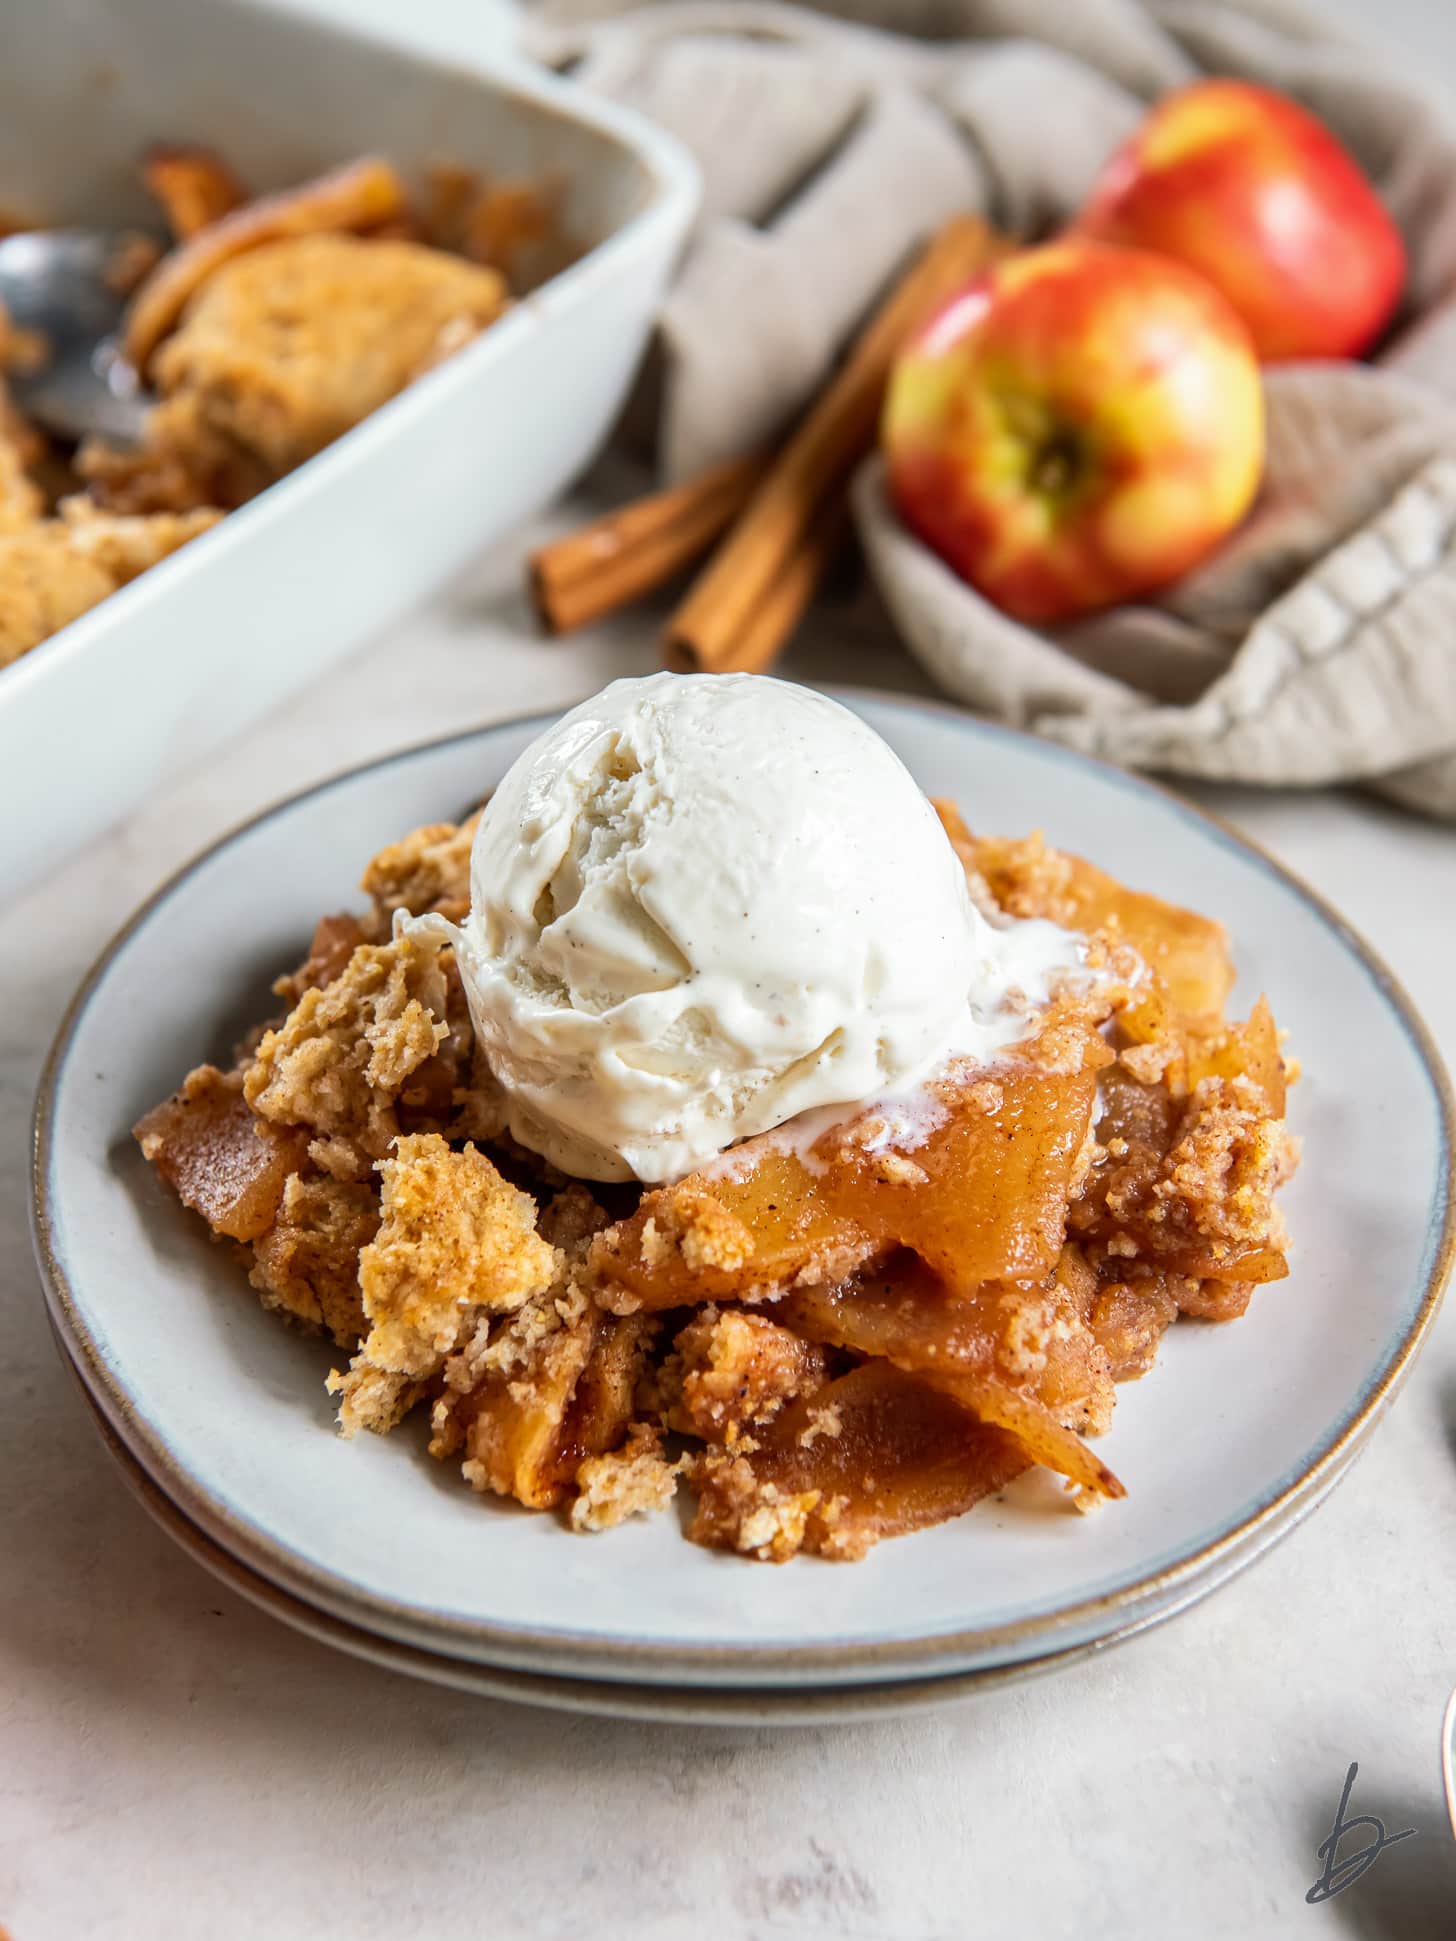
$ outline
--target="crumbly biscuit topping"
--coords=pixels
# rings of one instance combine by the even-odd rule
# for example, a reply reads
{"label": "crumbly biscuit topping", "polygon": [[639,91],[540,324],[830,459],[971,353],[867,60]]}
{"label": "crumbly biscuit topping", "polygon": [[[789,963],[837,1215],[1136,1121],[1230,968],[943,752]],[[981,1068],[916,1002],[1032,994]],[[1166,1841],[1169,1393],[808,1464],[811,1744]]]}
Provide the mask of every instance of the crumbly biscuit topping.
{"label": "crumbly biscuit topping", "polygon": [[431,824],[380,853],[366,870],[367,913],[324,918],[303,964],[276,986],[290,1007],[228,1071],[203,1066],[136,1128],[145,1158],[218,1237],[243,1250],[263,1305],[353,1353],[329,1379],[343,1434],[388,1431],[427,1404],[431,1451],[480,1492],[564,1512],[571,1529],[593,1532],[665,1506],[683,1475],[696,1499],[692,1538],[770,1562],[802,1553],[853,1560],[881,1539],[959,1514],[1036,1461],[1062,1474],[1076,1508],[1119,1495],[1122,1487],[1082,1440],[1109,1426],[1117,1383],[1141,1377],[1179,1316],[1226,1321],[1286,1271],[1287,1234],[1274,1197],[1299,1158],[1283,1117],[1289,1067],[1266,1005],[1239,1026],[1223,1022],[1227,950],[1218,926],[1135,893],[1041,842],[980,839],[947,820],[976,895],[997,909],[1080,924],[1102,977],[1057,998],[1028,1040],[987,1070],[945,1070],[922,1111],[852,1114],[810,1146],[765,1134],[707,1172],[649,1192],[569,1181],[504,1134],[496,1086],[474,1043],[452,954],[432,939],[389,935],[396,912],[457,914],[468,895],[470,825]]}

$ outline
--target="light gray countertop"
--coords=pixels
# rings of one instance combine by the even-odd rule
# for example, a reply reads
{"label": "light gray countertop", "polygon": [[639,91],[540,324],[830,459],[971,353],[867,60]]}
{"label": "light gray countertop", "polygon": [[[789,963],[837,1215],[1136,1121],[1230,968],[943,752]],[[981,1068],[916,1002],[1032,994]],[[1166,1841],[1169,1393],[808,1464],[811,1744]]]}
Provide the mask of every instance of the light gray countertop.
{"label": "light gray countertop", "polygon": [[[1092,1664],[934,1713],[876,1725],[742,1733],[577,1719],[458,1696],[330,1654],[226,1592],[153,1526],[110,1467],[50,1342],[26,1229],[28,1122],[36,1075],[71,988],[108,935],[167,872],[227,827],[280,795],[377,752],[479,721],[551,706],[655,662],[650,627],[627,621],[564,644],[530,640],[517,591],[519,547],[503,548],[437,603],[143,810],[9,910],[0,943],[0,1272],[0,1923],[19,1941],[242,1941],[243,1937],[641,1936],[901,1938],[1350,1935],[1413,1941],[1453,1931],[1456,1855],[1441,1800],[1437,1748],[1441,1709],[1456,1672],[1456,1314],[1447,1312],[1389,1419],[1331,1500],[1269,1556],[1196,1609]],[[1221,789],[1203,794],[1338,904],[1395,967],[1451,1057],[1456,1051],[1456,986],[1450,973],[1456,837],[1356,797],[1265,796]],[[1353,1808],[1417,1830],[1334,1903],[1306,1906],[1349,1761],[1360,1765]],[[915,669],[829,607],[787,667],[802,678],[922,689]]]}
{"label": "light gray countertop", "polygon": [[[649,632],[626,624],[566,645],[523,640],[513,549],[505,549],[436,606],[144,809],[8,912],[0,937],[0,1925],[19,1941],[210,1941],[617,1936],[775,1941],[780,1936],[966,1941],[971,1937],[1355,1937],[1359,1941],[1422,1941],[1456,1932],[1456,1853],[1441,1803],[1436,1734],[1456,1668],[1456,1309],[1448,1307],[1392,1414],[1333,1498],[1268,1556],[1197,1608],[1095,1663],[939,1712],[871,1726],[735,1733],[571,1718],[458,1696],[328,1653],[223,1590],[146,1518],[105,1457],[49,1339],[27,1229],[29,1104],[45,1051],[73,985],[108,935],[165,874],[224,829],[282,794],[385,749],[474,722],[551,706],[655,662]],[[1307,798],[1200,792],[1334,900],[1390,961],[1456,1064],[1456,837],[1352,796]],[[1418,1830],[1333,1903],[1305,1905],[1350,1760],[1361,1766],[1352,1808]],[[1325,0],[1329,15],[1415,57],[1451,97],[1456,11],[1449,0]],[[836,633],[832,616],[788,665],[799,677],[920,688],[909,663]]]}

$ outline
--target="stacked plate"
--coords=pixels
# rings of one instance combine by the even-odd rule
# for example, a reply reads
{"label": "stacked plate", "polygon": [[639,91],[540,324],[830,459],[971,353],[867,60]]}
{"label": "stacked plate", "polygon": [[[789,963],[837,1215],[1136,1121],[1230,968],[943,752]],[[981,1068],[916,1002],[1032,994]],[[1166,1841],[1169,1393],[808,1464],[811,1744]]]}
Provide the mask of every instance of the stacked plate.
{"label": "stacked plate", "polygon": [[469,1491],[409,1431],[346,1443],[335,1437],[322,1379],[335,1355],[276,1326],[241,1285],[236,1266],[149,1174],[128,1129],[191,1065],[220,1056],[269,1006],[268,979],[298,957],[319,913],[351,906],[363,861],[415,824],[457,815],[495,782],[544,721],[494,726],[385,759],[286,802],[227,838],[162,888],[111,946],[79,992],[48,1064],[37,1111],[36,1236],[55,1329],[112,1451],[144,1503],[201,1562],[281,1618],[345,1650],[460,1688],[552,1705],[653,1717],[757,1723],[848,1718],[973,1692],[1106,1649],[1188,1605],[1258,1555],[1328,1492],[1386,1408],[1433,1318],[1452,1253],[1451,1092],[1425,1030],[1380,960],[1313,894],[1228,829],[1143,781],[952,711],[844,692],[932,793],[957,797],[976,826],[1017,832],[1035,826],[1134,884],[1221,916],[1233,935],[1243,1008],[1266,989],[1307,1074],[1291,1104],[1307,1157],[1284,1202],[1296,1240],[1292,1278],[1263,1290],[1237,1326],[1174,1328],[1150,1378],[1121,1391],[1113,1429],[1097,1444],[1130,1493],[1091,1518],[1076,1515],[1052,1477],[1034,1472],[962,1520],[881,1547],[855,1567],[802,1559],[778,1571],[689,1545],[671,1514],[589,1538]]}

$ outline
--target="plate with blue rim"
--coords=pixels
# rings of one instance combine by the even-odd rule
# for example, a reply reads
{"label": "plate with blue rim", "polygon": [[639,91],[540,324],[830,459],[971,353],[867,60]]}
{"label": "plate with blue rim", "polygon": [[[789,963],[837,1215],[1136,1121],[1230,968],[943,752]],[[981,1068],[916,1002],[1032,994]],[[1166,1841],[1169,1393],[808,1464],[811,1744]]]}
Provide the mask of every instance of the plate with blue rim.
{"label": "plate with blue rim", "polygon": [[1127,1486],[1128,1498],[1081,1517],[1052,1478],[1036,1471],[964,1518],[880,1546],[855,1566],[803,1557],[778,1570],[688,1544],[673,1513],[582,1538],[553,1518],[477,1496],[431,1457],[412,1422],[386,1438],[339,1439],[323,1382],[338,1353],[284,1330],[256,1304],[236,1263],[151,1175],[129,1133],[137,1117],[270,1009],[269,981],[300,958],[318,915],[358,903],[357,878],[371,854],[419,823],[456,817],[498,780],[546,718],[483,727],[372,762],[280,804],[223,839],[159,889],[92,967],[62,1024],[37,1099],[33,1222],[55,1332],[117,1444],[200,1538],[286,1598],[359,1635],[446,1662],[645,1688],[808,1691],[922,1681],[1037,1663],[1138,1629],[1201,1596],[1272,1544],[1328,1491],[1390,1404],[1434,1317],[1453,1252],[1451,1089],[1425,1028],[1379,956],[1316,894],[1235,832],[1155,784],[949,708],[844,689],[838,694],[889,741],[929,793],[956,798],[974,827],[1012,834],[1037,828],[1126,881],[1222,919],[1232,935],[1241,1012],[1265,991],[1304,1068],[1290,1108],[1305,1160],[1283,1199],[1295,1240],[1290,1278],[1262,1289],[1241,1321],[1174,1327],[1148,1377],[1121,1388],[1113,1426],[1096,1446]]}

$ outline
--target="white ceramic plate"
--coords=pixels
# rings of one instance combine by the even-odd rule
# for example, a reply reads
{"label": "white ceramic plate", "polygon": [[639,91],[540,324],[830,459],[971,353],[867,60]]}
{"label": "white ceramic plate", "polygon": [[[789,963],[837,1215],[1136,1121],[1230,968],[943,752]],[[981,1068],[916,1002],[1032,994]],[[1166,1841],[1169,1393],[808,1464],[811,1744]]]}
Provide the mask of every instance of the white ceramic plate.
{"label": "white ceramic plate", "polygon": [[1198,1598],[1196,1588],[1171,1609],[1136,1621],[1089,1644],[1008,1665],[943,1676],[824,1688],[679,1687],[614,1679],[594,1680],[523,1672],[424,1651],[349,1624],[280,1589],[236,1559],[187,1520],[122,1444],[82,1382],[92,1423],[134,1497],[179,1546],[214,1577],[265,1612],[320,1643],[389,1670],[469,1694],[548,1709],[666,1723],[746,1727],[850,1724],[908,1711],[924,1711],[986,1695],[1007,1684],[1076,1666],[1129,1640]]}
{"label": "white ceramic plate", "polygon": [[1234,1326],[1173,1329],[1150,1378],[1121,1390],[1115,1425],[1098,1447],[1129,1487],[1129,1500],[1082,1519],[1047,1476],[1033,1475],[963,1520],[883,1546],[853,1568],[806,1559],[777,1571],[687,1545],[671,1515],[584,1540],[549,1519],[477,1497],[427,1457],[417,1434],[338,1441],[321,1381],[333,1357],[264,1316],[235,1268],[144,1167],[127,1129],[191,1064],[220,1053],[265,1009],[268,978],[298,957],[318,913],[358,901],[353,886],[369,854],[417,822],[458,813],[496,780],[543,723],[503,724],[389,758],[287,802],[223,841],[161,890],[114,943],[84,984],[55,1047],[38,1100],[37,1239],[57,1327],[105,1418],[154,1482],[205,1535],[270,1583],[348,1625],[430,1653],[527,1672],[670,1685],[819,1687],[958,1673],[1072,1650],[1183,1603],[1256,1554],[1325,1492],[1389,1400],[1433,1316],[1451,1250],[1450,1103],[1437,1056],[1393,979],[1329,909],[1241,839],[1148,783],[946,709],[846,694],[932,791],[957,796],[976,825],[1013,832],[1038,826],[1132,882],[1222,916],[1234,932],[1242,1004],[1266,989],[1307,1070],[1292,1107],[1307,1159],[1285,1200],[1296,1238],[1295,1269]]}
{"label": "white ceramic plate", "polygon": [[1327,1473],[1324,1489],[1262,1525],[1246,1545],[1228,1550],[1204,1574],[1183,1579],[1166,1601],[1141,1604],[1135,1616],[1085,1643],[967,1671],[842,1684],[675,1685],[615,1676],[598,1679],[525,1671],[424,1649],[342,1618],[261,1576],[188,1519],[121,1440],[90,1389],[63,1336],[57,1342],[81,1389],[100,1439],[135,1498],[192,1559],[253,1604],[318,1642],[393,1671],[470,1694],[550,1709],[680,1724],[781,1727],[856,1723],[894,1712],[925,1711],[983,1696],[1004,1686],[1081,1664],[1177,1615],[1286,1532],[1338,1482],[1359,1444]]}

